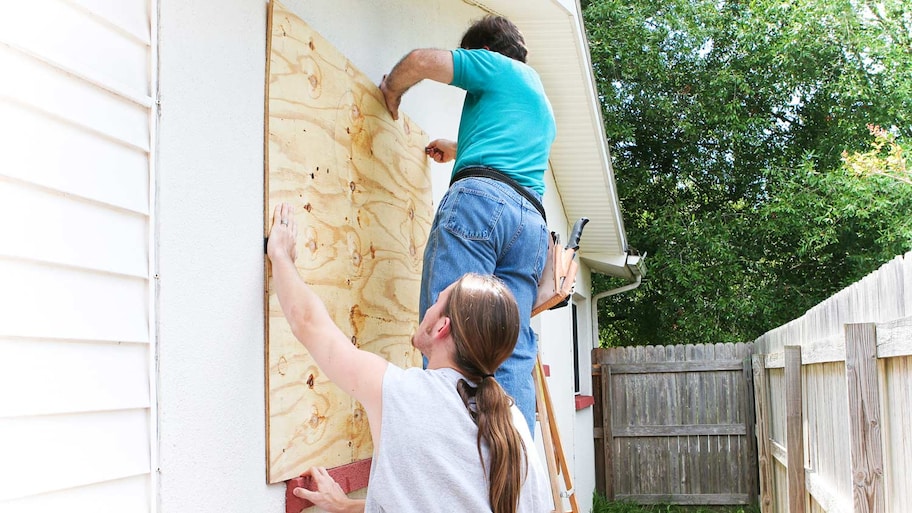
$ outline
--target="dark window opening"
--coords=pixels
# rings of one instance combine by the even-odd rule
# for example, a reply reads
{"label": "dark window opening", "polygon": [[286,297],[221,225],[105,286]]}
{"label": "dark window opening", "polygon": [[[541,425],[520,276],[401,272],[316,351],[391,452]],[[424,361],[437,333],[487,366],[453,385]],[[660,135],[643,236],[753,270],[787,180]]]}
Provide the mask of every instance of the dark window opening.
{"label": "dark window opening", "polygon": [[572,318],[572,330],[573,352],[574,380],[574,393],[580,393],[580,364],[579,349],[578,326],[578,316],[576,304],[571,304]]}

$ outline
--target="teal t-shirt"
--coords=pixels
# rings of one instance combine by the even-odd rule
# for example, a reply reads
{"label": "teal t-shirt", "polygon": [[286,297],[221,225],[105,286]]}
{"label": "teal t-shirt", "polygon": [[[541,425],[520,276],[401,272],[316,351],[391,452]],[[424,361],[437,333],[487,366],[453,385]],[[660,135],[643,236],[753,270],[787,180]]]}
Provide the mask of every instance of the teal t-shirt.
{"label": "teal t-shirt", "polygon": [[467,90],[458,133],[457,153],[454,171],[470,166],[485,166],[495,168],[525,186],[544,194],[544,172],[547,168],[550,149],[556,134],[553,112],[538,74],[528,65],[494,52],[482,49],[475,50],[453,49],[454,77],[451,85]]}

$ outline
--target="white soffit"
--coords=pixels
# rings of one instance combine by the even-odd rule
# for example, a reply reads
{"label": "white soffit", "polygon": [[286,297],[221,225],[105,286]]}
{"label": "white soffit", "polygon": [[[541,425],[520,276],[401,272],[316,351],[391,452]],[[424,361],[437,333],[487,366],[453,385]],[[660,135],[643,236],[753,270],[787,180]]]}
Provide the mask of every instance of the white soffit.
{"label": "white soffit", "polygon": [[581,241],[580,256],[594,270],[610,275],[634,279],[633,268],[639,258],[628,258],[626,236],[609,155],[587,44],[578,5],[571,11],[557,0],[487,0],[481,1],[463,0],[486,11],[506,16],[522,30],[529,50],[529,64],[539,72],[554,110],[557,124],[557,137],[551,151],[551,163],[565,215],[571,223],[583,216],[590,219]]}

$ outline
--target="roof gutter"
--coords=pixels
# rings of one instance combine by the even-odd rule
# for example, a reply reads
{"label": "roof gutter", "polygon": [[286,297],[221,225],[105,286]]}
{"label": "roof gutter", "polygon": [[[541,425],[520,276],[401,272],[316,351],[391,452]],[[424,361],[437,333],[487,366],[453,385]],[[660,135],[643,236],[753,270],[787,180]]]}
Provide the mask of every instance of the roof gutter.
{"label": "roof gutter", "polygon": [[636,264],[627,266],[634,276],[634,281],[616,288],[601,292],[593,296],[591,300],[591,310],[592,338],[592,347],[596,348],[600,346],[599,334],[598,311],[598,301],[603,298],[619,294],[633,290],[640,286],[645,272],[645,266],[643,264],[644,255],[638,258]]}

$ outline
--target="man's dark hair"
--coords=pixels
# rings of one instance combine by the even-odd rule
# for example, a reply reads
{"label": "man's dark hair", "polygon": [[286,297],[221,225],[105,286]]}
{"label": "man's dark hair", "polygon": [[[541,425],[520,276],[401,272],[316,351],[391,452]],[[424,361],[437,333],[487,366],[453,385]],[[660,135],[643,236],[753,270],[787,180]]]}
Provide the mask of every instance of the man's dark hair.
{"label": "man's dark hair", "polygon": [[464,34],[460,44],[462,49],[477,49],[486,48],[491,51],[497,52],[510,58],[525,63],[527,56],[527,51],[523,37],[517,26],[504,17],[489,15],[475,22]]}

